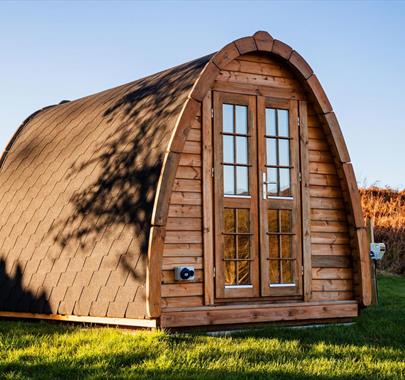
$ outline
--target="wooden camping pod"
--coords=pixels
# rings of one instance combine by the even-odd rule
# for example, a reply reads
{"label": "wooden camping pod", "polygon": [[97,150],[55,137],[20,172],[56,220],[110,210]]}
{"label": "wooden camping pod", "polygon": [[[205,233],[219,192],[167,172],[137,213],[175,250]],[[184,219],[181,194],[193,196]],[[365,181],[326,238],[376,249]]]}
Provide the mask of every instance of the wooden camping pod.
{"label": "wooden camping pod", "polygon": [[[333,109],[319,81],[306,61],[289,46],[273,38],[266,32],[258,32],[251,36],[236,40],[214,54],[102,93],[42,110],[25,121],[7,147],[0,161],[1,220],[0,231],[0,280],[4,285],[0,292],[0,315],[60,319],[145,326],[145,320],[154,320],[154,326],[170,327],[284,321],[305,321],[355,317],[359,307],[370,304],[371,286],[367,241],[357,186],[346,145]],[[250,134],[245,137],[254,142],[249,148],[251,196],[224,199],[221,178],[220,107],[231,102],[247,105]],[[284,198],[258,196],[264,184],[257,173],[266,164],[260,139],[265,123],[263,109],[287,109],[291,131],[289,160],[296,160],[289,166],[292,195]],[[247,206],[251,213],[250,267],[252,285],[224,285],[223,240],[223,203],[233,210]],[[291,236],[295,256],[278,258],[279,264],[293,260],[294,285],[282,283],[268,287],[265,276],[270,276],[267,235]],[[292,210],[294,230],[272,233],[264,217],[271,210]],[[176,281],[173,270],[177,266],[194,267],[194,281]]]}

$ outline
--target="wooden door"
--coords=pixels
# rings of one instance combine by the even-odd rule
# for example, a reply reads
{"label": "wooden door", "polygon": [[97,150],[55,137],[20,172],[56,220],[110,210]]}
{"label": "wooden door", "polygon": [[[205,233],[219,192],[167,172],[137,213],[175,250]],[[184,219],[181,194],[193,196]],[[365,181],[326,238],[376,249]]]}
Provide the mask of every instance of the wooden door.
{"label": "wooden door", "polygon": [[298,113],[298,102],[257,97],[258,107],[258,166],[261,183],[260,210],[261,271],[262,279],[262,296],[294,296],[302,294],[302,256],[300,188],[300,167]]}
{"label": "wooden door", "polygon": [[214,169],[215,269],[215,299],[260,297],[259,296],[296,296],[302,293],[301,258],[302,254],[301,241],[301,224],[299,172],[299,148],[297,102],[272,99],[256,96],[214,92],[213,100],[214,124]]}
{"label": "wooden door", "polygon": [[214,92],[214,200],[215,228],[216,298],[255,297],[260,295],[259,273],[259,259],[258,206],[256,132],[256,97]]}

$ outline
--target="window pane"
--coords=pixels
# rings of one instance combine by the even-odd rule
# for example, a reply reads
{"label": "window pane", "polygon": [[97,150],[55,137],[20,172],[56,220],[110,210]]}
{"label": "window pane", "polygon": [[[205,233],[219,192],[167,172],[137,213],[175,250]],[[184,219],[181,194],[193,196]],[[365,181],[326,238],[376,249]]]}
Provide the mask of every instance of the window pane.
{"label": "window pane", "polygon": [[281,225],[280,232],[292,232],[292,230],[291,225],[292,225],[291,221],[291,217],[292,215],[290,210],[282,210],[278,211],[280,212]]}
{"label": "window pane", "polygon": [[250,237],[245,235],[239,235],[237,236],[238,240],[238,259],[249,259],[250,257]]}
{"label": "window pane", "polygon": [[240,195],[247,195],[249,194],[248,181],[248,168],[246,167],[238,167],[236,168],[237,174],[237,194]]}
{"label": "window pane", "polygon": [[290,169],[279,169],[280,177],[280,196],[289,196],[291,195],[290,186]]}
{"label": "window pane", "polygon": [[278,223],[278,214],[277,210],[274,210],[270,209],[267,211],[268,215],[268,232],[279,232]]}
{"label": "window pane", "polygon": [[234,163],[234,140],[233,136],[229,136],[225,135],[223,137],[223,158],[224,162],[229,163]]}
{"label": "window pane", "polygon": [[236,283],[236,266],[234,261],[225,261],[225,285],[235,285]]}
{"label": "window pane", "polygon": [[270,260],[270,283],[276,284],[274,283],[279,283],[280,279],[280,274],[279,261],[277,260]]}
{"label": "window pane", "polygon": [[292,244],[292,239],[290,235],[282,235],[280,236],[281,244],[281,256],[284,258],[292,258],[292,247],[291,242]]}
{"label": "window pane", "polygon": [[275,113],[275,109],[270,108],[266,108],[266,135],[275,136],[276,134],[276,127]]}
{"label": "window pane", "polygon": [[233,235],[225,235],[224,238],[224,255],[225,259],[235,259],[235,236]]}
{"label": "window pane", "polygon": [[226,132],[233,133],[233,105],[227,104],[223,104],[223,132]]}
{"label": "window pane", "polygon": [[238,285],[249,285],[250,283],[250,265],[249,261],[239,261],[238,264]]}
{"label": "window pane", "polygon": [[247,233],[251,232],[250,231],[250,216],[249,209],[238,209],[237,211],[238,225],[238,232]]}
{"label": "window pane", "polygon": [[288,114],[288,110],[277,109],[278,117],[278,134],[279,136],[288,137],[289,135],[289,131]]}
{"label": "window pane", "polygon": [[275,168],[268,168],[267,170],[267,174],[268,188],[267,186],[268,195],[271,196],[277,195],[278,191],[277,186],[277,169]]}
{"label": "window pane", "polygon": [[294,279],[294,273],[293,273],[295,262],[294,260],[282,260],[282,283],[290,283],[290,284],[295,282]]}
{"label": "window pane", "polygon": [[277,235],[270,235],[269,238],[269,254],[270,258],[279,258],[279,240]]}
{"label": "window pane", "polygon": [[267,165],[277,165],[277,160],[276,139],[267,138],[266,141],[266,147],[267,161]]}
{"label": "window pane", "polygon": [[245,134],[247,134],[247,107],[245,106],[238,106],[237,104],[236,109],[236,133]]}
{"label": "window pane", "polygon": [[225,208],[224,211],[224,232],[226,233],[230,233],[235,232],[235,209]]}
{"label": "window pane", "polygon": [[235,194],[234,185],[234,167],[232,166],[225,165],[223,166],[224,170],[224,176],[223,180],[224,184],[224,194]]}
{"label": "window pane", "polygon": [[281,139],[278,140],[279,146],[279,165],[285,166],[289,166],[290,164],[290,157],[289,144],[289,140]]}
{"label": "window pane", "polygon": [[242,164],[247,164],[248,162],[248,139],[245,137],[236,137],[236,148],[237,163]]}

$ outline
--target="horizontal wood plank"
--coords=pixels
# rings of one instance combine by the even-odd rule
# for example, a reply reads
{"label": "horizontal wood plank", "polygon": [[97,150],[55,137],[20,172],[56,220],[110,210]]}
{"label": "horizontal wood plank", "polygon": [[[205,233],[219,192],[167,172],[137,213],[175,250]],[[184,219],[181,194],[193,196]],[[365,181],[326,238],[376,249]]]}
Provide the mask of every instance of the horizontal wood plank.
{"label": "horizontal wood plank", "polygon": [[173,187],[173,191],[186,192],[201,192],[201,180],[197,179],[175,179],[174,182]]}
{"label": "horizontal wood plank", "polygon": [[183,257],[198,256],[202,256],[203,251],[202,246],[202,244],[179,243],[169,244],[171,243],[165,243],[164,246],[163,251],[163,255],[167,257]]}
{"label": "horizontal wood plank", "polygon": [[308,148],[309,150],[322,151],[329,151],[330,149],[329,145],[328,144],[325,140],[311,139],[309,139],[308,144]]}
{"label": "horizontal wood plank", "polygon": [[353,282],[349,279],[314,279],[312,282],[312,290],[321,292],[326,291],[335,291],[333,292],[347,291],[352,292],[353,290]]}
{"label": "horizontal wood plank", "polygon": [[188,141],[192,141],[199,142],[201,141],[201,131],[198,127],[198,129],[194,128],[191,128],[189,131],[187,138]]}
{"label": "horizontal wood plank", "polygon": [[342,256],[350,256],[351,254],[351,250],[350,245],[340,244],[319,244],[313,243],[311,240],[311,248],[312,254],[316,255],[327,256],[331,255]]}
{"label": "horizontal wood plank", "polygon": [[310,162],[309,167],[309,169],[310,173],[321,174],[331,174],[336,175],[336,168],[334,164],[328,163],[322,163],[316,162],[318,163]]}
{"label": "horizontal wood plank", "polygon": [[202,232],[200,231],[184,231],[177,230],[173,231],[166,231],[165,242],[166,243],[196,243],[201,244],[202,242]]}
{"label": "horizontal wood plank", "polygon": [[259,94],[265,96],[276,98],[292,99],[305,100],[305,94],[301,91],[296,89],[275,87],[258,85],[252,84],[237,84],[230,82],[223,82],[215,81],[213,89],[217,91],[230,92],[230,93],[250,95],[255,95]]}
{"label": "horizontal wood plank", "polygon": [[180,157],[179,165],[184,166],[188,166],[201,167],[201,156],[197,154],[183,153],[182,153]]}
{"label": "horizontal wood plank", "polygon": [[202,229],[202,219],[200,218],[193,218],[183,217],[185,218],[179,217],[181,218],[175,217],[168,217],[166,227],[166,231],[175,231],[179,230],[186,231],[201,231]]}
{"label": "horizontal wood plank", "polygon": [[162,270],[172,270],[177,266],[194,266],[195,269],[202,269],[203,267],[202,261],[202,257],[167,257],[163,256],[162,263]]}
{"label": "horizontal wood plank", "polygon": [[348,291],[341,291],[336,292],[330,291],[332,292],[318,292],[314,291],[313,290],[311,299],[314,301],[328,301],[337,300],[341,301],[346,300],[353,300],[354,296],[352,292]]}
{"label": "horizontal wood plank", "polygon": [[236,324],[245,323],[255,323],[277,321],[311,320],[315,319],[332,318],[341,318],[356,317],[358,314],[358,306],[354,301],[349,303],[324,303],[317,305],[305,303],[303,304],[272,305],[272,307],[250,307],[246,306],[242,308],[211,308],[207,310],[171,311],[166,311],[162,313],[161,320],[161,327],[201,326],[206,325]]}
{"label": "horizontal wood plank", "polygon": [[[327,174],[320,174],[313,171],[309,175],[309,181],[310,185],[324,186],[335,187],[340,186],[340,180],[338,176],[337,176],[335,172],[333,175]],[[311,165],[318,165],[318,163],[311,163]],[[319,164],[322,165],[329,165],[327,164]]]}
{"label": "horizontal wood plank", "polygon": [[329,210],[337,209],[339,210],[344,209],[345,205],[343,199],[339,198],[327,198],[315,197],[311,197],[310,200],[310,204],[311,208],[316,209],[331,209]]}
{"label": "horizontal wood plank", "polygon": [[170,217],[197,217],[201,218],[202,216],[202,208],[201,206],[193,205],[171,205],[169,206],[168,215]]}
{"label": "horizontal wood plank", "polygon": [[161,305],[162,309],[167,308],[192,307],[201,306],[205,303],[202,296],[188,296],[186,297],[174,297],[162,298],[162,300]]}
{"label": "horizontal wood plank", "polygon": [[343,193],[340,187],[332,187],[320,186],[310,185],[310,196],[313,197],[335,198],[341,198],[343,197]]}
{"label": "horizontal wood plank", "polygon": [[334,245],[339,244],[337,245],[344,244],[350,244],[349,237],[347,233],[331,232],[322,231],[318,232],[315,232],[311,233],[311,243],[314,244],[332,244]]}
{"label": "horizontal wood plank", "polygon": [[201,169],[200,167],[186,166],[178,166],[176,173],[176,178],[179,179],[201,179]]}
{"label": "horizontal wood plank", "polygon": [[317,209],[312,209],[311,207],[311,220],[318,221],[346,221],[346,213],[343,211],[339,210]]}
{"label": "horizontal wood plank", "polygon": [[312,268],[312,276],[313,280],[330,279],[335,279],[348,280],[353,278],[353,273],[351,269],[349,268]]}
{"label": "horizontal wood plank", "polygon": [[216,81],[221,82],[227,82],[247,84],[253,85],[268,86],[281,88],[294,89],[298,87],[297,83],[294,79],[278,77],[269,75],[265,75],[245,73],[240,72],[228,71],[221,71],[219,75],[216,77]]}
{"label": "horizontal wood plank", "polygon": [[178,297],[185,296],[183,297],[192,296],[196,296],[203,295],[203,283],[193,283],[188,283],[165,284],[163,283],[161,293],[163,297]]}
{"label": "horizontal wood plank", "polygon": [[201,205],[202,203],[201,193],[183,192],[173,191],[171,195],[170,202],[171,205]]}
{"label": "horizontal wood plank", "polygon": [[201,154],[201,142],[191,141],[186,141],[184,145],[183,152],[183,153],[194,154]]}
{"label": "horizontal wood plank", "polygon": [[331,163],[334,161],[333,157],[329,151],[309,150],[309,155],[308,155],[310,163],[311,162],[318,162]]}
{"label": "horizontal wood plank", "polygon": [[330,256],[316,255],[312,255],[312,263],[313,267],[326,268],[350,268],[351,266],[351,258],[347,256]]}
{"label": "horizontal wood plank", "polygon": [[311,224],[311,231],[318,232],[336,232],[347,233],[348,231],[348,226],[347,224],[343,222],[323,221],[311,221],[310,226]]}

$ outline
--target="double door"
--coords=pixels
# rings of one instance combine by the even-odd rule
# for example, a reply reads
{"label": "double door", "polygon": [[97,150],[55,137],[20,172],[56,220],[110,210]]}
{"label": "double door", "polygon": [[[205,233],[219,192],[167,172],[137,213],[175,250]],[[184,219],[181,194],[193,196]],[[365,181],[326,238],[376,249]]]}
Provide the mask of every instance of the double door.
{"label": "double door", "polygon": [[301,229],[300,180],[300,161],[298,101],[269,98],[261,96],[244,95],[214,92],[213,101],[214,119],[214,204],[215,226],[215,299],[270,297],[296,297],[302,295],[302,252]]}

